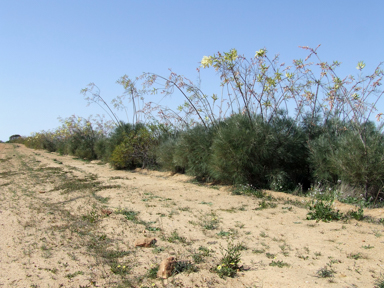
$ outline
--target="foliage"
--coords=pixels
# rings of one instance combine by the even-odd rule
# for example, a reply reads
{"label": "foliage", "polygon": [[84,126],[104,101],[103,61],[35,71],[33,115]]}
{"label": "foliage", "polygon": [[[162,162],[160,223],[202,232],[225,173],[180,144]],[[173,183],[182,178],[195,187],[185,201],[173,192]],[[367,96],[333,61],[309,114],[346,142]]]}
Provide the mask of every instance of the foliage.
{"label": "foliage", "polygon": [[136,125],[135,130],[131,131],[129,134],[124,136],[122,143],[116,146],[116,147],[112,153],[110,160],[110,162],[114,168],[119,169],[132,169],[140,166],[143,168],[154,163],[155,159],[154,151],[154,147],[156,144],[156,140],[151,134],[149,130],[144,126],[140,125]]}
{"label": "foliage", "polygon": [[248,116],[241,114],[237,114],[221,122],[213,140],[211,150],[212,156],[210,164],[210,172],[213,178],[220,181],[238,184],[243,184],[248,183],[258,187],[269,188],[272,186],[281,190],[293,189],[296,182],[302,182],[304,178],[304,170],[306,158],[305,139],[304,134],[301,134],[299,129],[290,118],[283,114],[278,115],[268,123],[264,121],[261,116],[252,116],[252,122],[248,121]]}
{"label": "foliage", "polygon": [[192,128],[182,132],[179,137],[174,152],[173,157],[173,161],[176,167],[183,167],[187,173],[195,176],[199,179],[205,178],[209,178],[209,174],[208,167],[210,159],[211,153],[210,147],[212,142],[213,134],[214,133],[213,129],[206,129],[201,125],[197,125]]}
{"label": "foliage", "polygon": [[342,218],[342,214],[340,214],[338,210],[336,212],[333,208],[333,202],[327,202],[320,200],[314,200],[310,205],[309,210],[310,210],[307,215],[307,220],[312,220],[328,222],[334,220],[339,220]]}
{"label": "foliage", "polygon": [[339,181],[345,182],[352,186],[358,187],[364,191],[366,201],[374,199],[376,203],[384,185],[382,178],[384,174],[384,136],[382,132],[382,126],[377,127],[371,122],[366,122],[362,124],[356,124],[352,122],[342,122],[334,117],[323,126],[324,133],[316,139],[311,142],[310,151],[310,160],[314,175],[318,180],[327,182],[334,185]]}
{"label": "foliage", "polygon": [[271,266],[275,266],[281,268],[285,267],[289,267],[290,266],[289,264],[284,262],[280,260],[274,261],[276,260],[272,260],[270,264],[268,265]]}
{"label": "foliage", "polygon": [[240,269],[239,262],[240,264],[241,258],[241,251],[243,247],[242,243],[235,244],[231,242],[229,242],[227,248],[223,248],[222,251],[223,258],[220,260],[220,264],[215,267],[214,270],[220,277],[234,277]]}
{"label": "foliage", "polygon": [[329,267],[325,266],[317,271],[317,273],[318,277],[323,278],[329,278],[334,277],[335,270],[333,269],[331,265],[329,265],[327,266]]}

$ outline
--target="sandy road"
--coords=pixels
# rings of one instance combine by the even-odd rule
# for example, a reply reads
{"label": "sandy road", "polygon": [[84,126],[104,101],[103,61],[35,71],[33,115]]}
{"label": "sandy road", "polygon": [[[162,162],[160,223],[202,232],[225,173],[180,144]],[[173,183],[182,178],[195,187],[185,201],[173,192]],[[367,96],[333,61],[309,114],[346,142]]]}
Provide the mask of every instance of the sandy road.
{"label": "sandy road", "polygon": [[[149,171],[132,172],[112,170],[106,165],[81,161],[72,157],[28,149],[22,145],[0,144],[0,287],[119,287],[245,287],[373,287],[375,281],[384,271],[384,225],[356,221],[324,223],[305,220],[308,211],[283,200],[273,201],[275,207],[260,209],[261,200],[247,196],[232,195],[223,187],[200,186],[190,182],[188,176]],[[211,270],[220,264],[221,252],[230,243],[242,243],[241,259],[246,271],[240,271],[235,278],[222,279]],[[178,274],[164,281],[150,278],[150,269],[170,255],[187,260],[196,267],[197,272]],[[134,240],[144,236],[155,237],[158,241],[155,247],[144,249],[133,247]],[[334,271],[332,278],[321,277],[320,270]],[[382,210],[376,209],[365,213],[379,217],[384,214]],[[127,218],[121,211],[128,211],[136,215],[134,221]],[[299,197],[285,196],[299,202],[306,200]],[[102,213],[105,209],[114,213],[108,216]],[[349,209],[346,205],[338,204],[340,208]],[[204,256],[198,251],[208,251]],[[283,195],[274,192],[275,197]]]}

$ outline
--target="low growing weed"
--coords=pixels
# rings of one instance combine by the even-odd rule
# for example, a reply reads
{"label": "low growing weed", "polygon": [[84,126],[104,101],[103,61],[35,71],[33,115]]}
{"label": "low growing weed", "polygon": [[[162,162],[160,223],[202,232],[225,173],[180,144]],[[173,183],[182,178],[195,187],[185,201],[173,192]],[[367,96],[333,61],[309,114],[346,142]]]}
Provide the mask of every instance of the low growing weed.
{"label": "low growing weed", "polygon": [[199,271],[198,270],[198,269],[194,264],[189,261],[177,261],[175,264],[173,272],[173,275],[182,273],[183,272],[190,273]]}
{"label": "low growing weed", "polygon": [[205,257],[211,256],[210,255],[210,253],[213,252],[211,249],[203,246],[201,246],[198,248],[198,252],[193,253],[191,256],[194,261],[194,263],[198,264],[203,262]]}
{"label": "low growing weed", "polygon": [[269,208],[273,208],[277,207],[277,204],[273,202],[268,202],[264,200],[266,199],[263,199],[259,204],[259,206],[253,210],[260,210]]}
{"label": "low growing weed", "polygon": [[179,242],[182,243],[187,243],[187,241],[185,237],[180,236],[176,230],[174,230],[169,237],[166,237],[165,240],[171,243]]}
{"label": "low growing weed", "polygon": [[243,250],[243,246],[244,247],[241,243],[235,244],[231,242],[229,242],[227,248],[223,248],[222,256],[223,254],[223,256],[221,260],[220,259],[220,264],[215,267],[214,270],[221,278],[226,277],[233,277],[236,275],[237,271],[241,269],[239,265],[241,258],[241,252],[239,251]]}
{"label": "low growing weed", "polygon": [[125,275],[129,273],[130,269],[127,264],[123,264],[113,263],[111,266],[111,272],[118,275]]}
{"label": "low growing weed", "polygon": [[272,260],[272,262],[268,265],[274,267],[276,267],[274,266],[281,268],[285,267],[289,267],[290,265],[287,263],[280,260],[276,261]]}
{"label": "low growing weed", "polygon": [[328,222],[334,220],[339,220],[342,218],[342,214],[337,210],[334,210],[332,206],[333,202],[327,202],[320,200],[315,200],[311,202],[309,209],[310,210],[307,215],[307,220],[316,220],[317,222],[321,220],[325,222]]}
{"label": "low growing weed", "polygon": [[214,230],[218,228],[219,226],[220,221],[216,214],[213,212],[211,212],[201,217],[201,221],[200,224],[204,229],[209,230]]}
{"label": "low growing weed", "polygon": [[317,271],[317,273],[316,273],[318,277],[323,278],[329,278],[334,277],[335,270],[332,269],[331,265],[327,265],[329,266],[325,266]]}

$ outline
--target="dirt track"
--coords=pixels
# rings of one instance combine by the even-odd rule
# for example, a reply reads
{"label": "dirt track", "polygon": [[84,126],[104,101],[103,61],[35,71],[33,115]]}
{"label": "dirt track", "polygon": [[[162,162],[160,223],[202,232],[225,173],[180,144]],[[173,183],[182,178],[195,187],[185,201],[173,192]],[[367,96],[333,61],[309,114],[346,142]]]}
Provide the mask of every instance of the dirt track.
{"label": "dirt track", "polygon": [[[128,172],[114,170],[97,162],[88,163],[72,157],[28,149],[22,145],[0,144],[0,287],[119,287],[216,287],[373,287],[375,281],[384,271],[384,225],[353,221],[325,223],[306,220],[307,209],[301,208],[292,202],[301,203],[307,199],[274,192],[269,192],[275,197],[290,198],[290,203],[282,199],[273,202],[278,206],[260,210],[261,200],[247,196],[232,195],[225,187],[203,186],[191,183],[191,178],[184,175],[145,171]],[[243,268],[235,277],[223,279],[211,271],[220,264],[221,252],[230,243],[242,243],[241,257]],[[151,278],[151,269],[170,255],[183,260],[188,260],[197,272],[185,271],[164,280]],[[134,240],[147,236],[157,238],[156,246],[149,248],[134,248]],[[384,208],[364,212],[373,217],[384,218]],[[347,210],[352,207],[337,203],[339,209]],[[327,271],[334,271],[333,277],[324,277]],[[133,213],[131,219],[121,211]],[[273,263],[287,264],[273,267]]]}

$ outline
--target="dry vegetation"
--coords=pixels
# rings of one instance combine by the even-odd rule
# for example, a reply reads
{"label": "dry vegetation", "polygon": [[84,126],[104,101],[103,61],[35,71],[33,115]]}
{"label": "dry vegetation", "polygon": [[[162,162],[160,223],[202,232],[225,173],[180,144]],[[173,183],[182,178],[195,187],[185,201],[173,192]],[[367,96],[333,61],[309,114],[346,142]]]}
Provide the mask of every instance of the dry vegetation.
{"label": "dry vegetation", "polygon": [[[365,287],[383,287],[384,262],[383,258],[384,230],[382,223],[345,219],[328,223],[306,220],[308,211],[306,204],[311,199],[275,192],[269,192],[260,198],[253,196],[233,195],[227,187],[200,185],[183,175],[141,170],[132,172],[112,170],[109,166],[96,161],[90,162],[43,151],[31,150],[20,144],[6,144],[0,143],[0,254],[1,260],[0,287]],[[172,276],[164,280],[156,278],[158,267],[162,260],[173,256],[177,259]],[[144,237],[154,237],[158,241],[148,248],[134,247],[134,241]],[[363,210],[373,220],[383,218],[384,208]],[[338,208],[344,213],[353,206],[337,203]]]}

